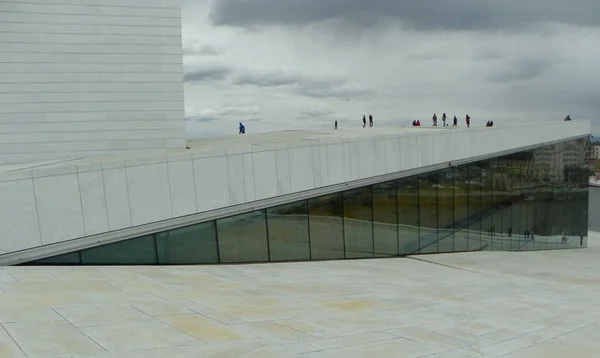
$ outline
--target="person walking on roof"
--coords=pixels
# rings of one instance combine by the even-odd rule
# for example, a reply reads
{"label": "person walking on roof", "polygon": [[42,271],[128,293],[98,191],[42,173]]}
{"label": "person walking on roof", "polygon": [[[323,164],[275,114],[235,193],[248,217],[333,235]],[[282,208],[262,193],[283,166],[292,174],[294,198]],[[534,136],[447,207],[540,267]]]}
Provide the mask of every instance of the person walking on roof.
{"label": "person walking on roof", "polygon": [[338,121],[336,120],[334,124],[334,130],[337,130],[338,128]]}
{"label": "person walking on roof", "polygon": [[442,119],[443,123],[444,128],[446,125],[447,127],[446,120],[447,118],[446,113],[443,113]]}
{"label": "person walking on roof", "polygon": [[453,126],[456,127],[457,125],[457,118],[455,115],[453,118]]}
{"label": "person walking on roof", "polygon": [[470,126],[470,116],[467,114],[465,118],[467,127],[469,128]]}
{"label": "person walking on roof", "polygon": [[437,116],[434,112],[433,118],[432,116],[433,126],[437,126]]}
{"label": "person walking on roof", "polygon": [[370,113],[369,118],[369,126],[372,127],[373,127],[373,117]]}
{"label": "person walking on roof", "polygon": [[365,128],[366,124],[366,117],[364,114],[362,120],[363,124],[363,128]]}
{"label": "person walking on roof", "polygon": [[245,134],[245,127],[240,121],[239,126],[239,134]]}

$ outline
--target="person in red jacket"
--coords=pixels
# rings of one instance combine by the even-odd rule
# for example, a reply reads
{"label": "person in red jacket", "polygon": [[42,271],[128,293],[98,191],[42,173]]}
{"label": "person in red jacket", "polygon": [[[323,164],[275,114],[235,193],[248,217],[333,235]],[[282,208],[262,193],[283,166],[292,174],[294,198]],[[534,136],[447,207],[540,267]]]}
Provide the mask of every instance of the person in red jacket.
{"label": "person in red jacket", "polygon": [[466,123],[467,127],[470,127],[470,117],[467,113],[466,118]]}

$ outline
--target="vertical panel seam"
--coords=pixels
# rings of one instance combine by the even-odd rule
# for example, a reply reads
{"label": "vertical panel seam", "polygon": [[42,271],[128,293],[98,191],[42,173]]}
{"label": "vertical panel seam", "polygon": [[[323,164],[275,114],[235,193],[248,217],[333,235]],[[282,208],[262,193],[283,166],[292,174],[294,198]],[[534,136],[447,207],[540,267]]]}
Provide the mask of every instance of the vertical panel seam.
{"label": "vertical panel seam", "polygon": [[31,180],[33,191],[35,207],[36,207],[36,217],[38,225],[38,230],[40,237],[40,246],[44,245],[43,244],[43,238],[42,234],[40,217],[38,205],[38,201],[36,187],[34,178],[31,179]]}
{"label": "vertical panel seam", "polygon": [[84,234],[86,237],[88,235],[85,222],[85,216],[83,206],[83,200],[81,190],[80,179],[79,172],[77,169],[76,173],[77,177],[78,193],[79,192],[80,199],[80,203],[82,222],[83,226]]}

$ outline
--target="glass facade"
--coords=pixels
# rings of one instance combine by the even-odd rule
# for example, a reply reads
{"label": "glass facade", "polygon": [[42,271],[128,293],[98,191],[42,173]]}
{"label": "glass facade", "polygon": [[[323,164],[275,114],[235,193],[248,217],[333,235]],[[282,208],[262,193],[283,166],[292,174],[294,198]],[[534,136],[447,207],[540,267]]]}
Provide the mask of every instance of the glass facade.
{"label": "glass facade", "polygon": [[27,265],[146,265],[239,263],[370,258],[469,251],[519,251],[575,248],[586,246],[588,211],[589,138],[583,138],[544,147],[362,187],[167,231],[31,262]]}

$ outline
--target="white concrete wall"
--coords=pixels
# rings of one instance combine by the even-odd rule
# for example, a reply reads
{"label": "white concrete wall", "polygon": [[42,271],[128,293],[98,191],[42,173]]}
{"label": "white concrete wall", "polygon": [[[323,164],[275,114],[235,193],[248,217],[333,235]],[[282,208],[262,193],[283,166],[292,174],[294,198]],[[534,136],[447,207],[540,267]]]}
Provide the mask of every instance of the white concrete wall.
{"label": "white concrete wall", "polygon": [[130,227],[316,188],[437,164],[589,134],[590,122],[573,122],[511,127],[434,130],[429,133],[418,132],[384,137],[319,141],[307,140],[297,143],[285,143],[223,150],[164,155],[126,161],[116,161],[42,169],[23,170],[0,173],[0,254]]}
{"label": "white concrete wall", "polygon": [[29,162],[60,158],[115,155],[153,149],[174,148],[185,148],[184,100],[183,96],[180,0],[0,0],[0,163]]}

